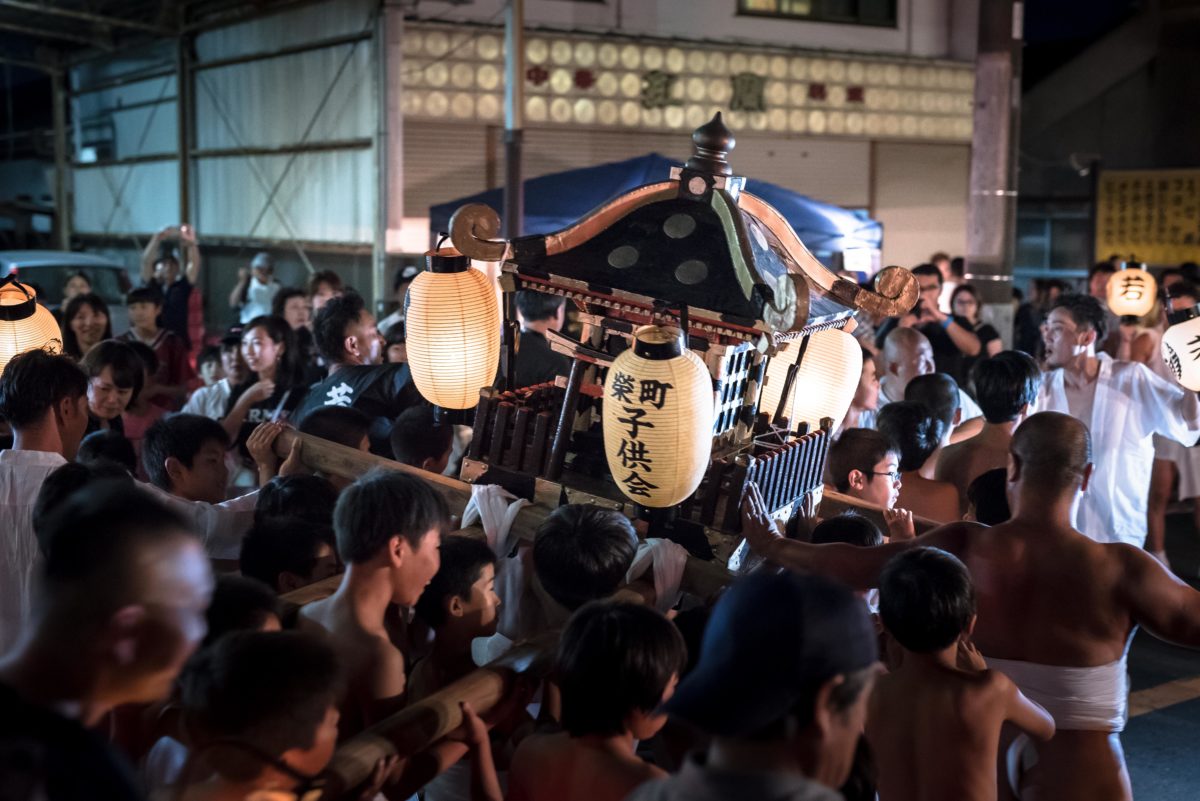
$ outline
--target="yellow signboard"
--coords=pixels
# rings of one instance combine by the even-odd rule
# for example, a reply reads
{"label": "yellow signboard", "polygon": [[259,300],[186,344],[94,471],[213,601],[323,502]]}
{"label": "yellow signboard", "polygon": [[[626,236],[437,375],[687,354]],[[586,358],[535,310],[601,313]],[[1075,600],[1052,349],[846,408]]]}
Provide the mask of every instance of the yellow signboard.
{"label": "yellow signboard", "polygon": [[1200,169],[1175,170],[1125,170],[1103,171],[1098,180],[1096,220],[1096,258],[1102,260],[1113,254],[1157,265],[1171,265],[1189,261],[1200,262]]}

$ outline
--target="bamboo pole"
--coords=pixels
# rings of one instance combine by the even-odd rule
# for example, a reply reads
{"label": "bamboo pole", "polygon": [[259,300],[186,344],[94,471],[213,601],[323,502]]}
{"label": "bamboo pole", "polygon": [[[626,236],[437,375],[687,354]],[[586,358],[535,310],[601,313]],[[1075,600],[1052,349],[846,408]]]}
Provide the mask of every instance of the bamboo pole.
{"label": "bamboo pole", "polygon": [[[880,507],[866,502],[859,499],[836,491],[827,486],[824,489],[822,500],[818,508],[821,517],[826,518],[845,512],[855,512],[869,519],[876,524],[886,536],[888,528]],[[919,536],[943,524],[930,519],[914,515],[913,520],[915,532]]]}

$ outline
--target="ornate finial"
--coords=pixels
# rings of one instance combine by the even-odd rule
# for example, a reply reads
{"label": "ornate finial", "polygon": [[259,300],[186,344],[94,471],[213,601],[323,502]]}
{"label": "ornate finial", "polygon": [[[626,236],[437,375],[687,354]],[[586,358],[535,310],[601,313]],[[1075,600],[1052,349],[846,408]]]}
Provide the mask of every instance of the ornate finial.
{"label": "ornate finial", "polygon": [[711,121],[693,131],[694,152],[685,165],[687,169],[707,172],[719,175],[732,175],[732,170],[727,159],[728,154],[734,149],[736,142],[734,135],[723,123],[721,112],[717,112]]}

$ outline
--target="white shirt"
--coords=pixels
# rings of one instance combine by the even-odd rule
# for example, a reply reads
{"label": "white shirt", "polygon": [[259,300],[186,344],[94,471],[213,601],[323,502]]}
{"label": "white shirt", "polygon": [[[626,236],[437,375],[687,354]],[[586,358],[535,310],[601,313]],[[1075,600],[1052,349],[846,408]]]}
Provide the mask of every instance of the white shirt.
{"label": "white shirt", "polygon": [[33,507],[43,482],[52,471],[67,463],[61,454],[43,451],[3,450],[0,454],[0,655],[15,645],[22,626],[31,616],[33,594],[34,566],[40,555],[32,523]]}
{"label": "white shirt", "polygon": [[[1190,445],[1200,436],[1200,411],[1194,394],[1157,376],[1144,364],[1114,360],[1101,352],[1099,374],[1093,386],[1094,395],[1090,419],[1081,420],[1091,432],[1094,469],[1088,489],[1082,496],[1076,516],[1076,528],[1098,542],[1122,542],[1142,547],[1146,537],[1147,498],[1154,455],[1152,435],[1157,434]],[[1069,406],[1064,384],[1064,371],[1060,368],[1045,372],[1036,407],[1038,411],[1055,411],[1076,416]]]}
{"label": "white shirt", "polygon": [[201,537],[206,554],[213,559],[234,560],[239,559],[242,540],[252,524],[258,494],[257,490],[217,505],[199,501],[190,501],[172,495],[150,484],[136,482],[139,488],[153,495],[162,503],[184,518],[192,530]]}
{"label": "white shirt", "polygon": [[211,386],[201,387],[195,390],[182,409],[182,413],[199,415],[216,420],[222,420],[226,415],[226,409],[232,389],[228,378],[224,378]]}
{"label": "white shirt", "polygon": [[240,321],[244,326],[257,316],[272,314],[272,303],[275,295],[279,290],[281,285],[275,281],[265,284],[261,283],[256,277],[252,276],[249,281],[246,292],[246,298],[241,308],[240,315]]}
{"label": "white shirt", "polygon": [[[960,425],[978,417],[982,417],[982,409],[960,386],[958,390],[959,400],[959,407],[962,413]],[[859,428],[876,428],[876,421],[879,410],[867,410],[860,416]],[[899,402],[889,397],[881,385],[880,396],[883,402],[879,404],[880,408],[887,403]]]}

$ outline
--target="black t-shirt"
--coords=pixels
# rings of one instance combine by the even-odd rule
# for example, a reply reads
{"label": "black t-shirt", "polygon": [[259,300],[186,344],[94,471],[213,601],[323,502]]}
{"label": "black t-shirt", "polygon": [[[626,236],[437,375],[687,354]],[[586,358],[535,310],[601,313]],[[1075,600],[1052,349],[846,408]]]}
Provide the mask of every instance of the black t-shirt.
{"label": "black t-shirt", "polygon": [[306,400],[292,417],[292,421],[298,428],[309,414],[322,407],[337,406],[354,408],[373,420],[370,435],[372,452],[391,458],[391,449],[388,439],[392,421],[410,407],[424,402],[413,381],[407,364],[387,364],[383,365],[345,365],[310,388]]}
{"label": "black t-shirt", "polygon": [[[967,379],[965,367],[965,356],[958,348],[948,333],[940,322],[929,322],[913,327],[928,339],[932,348],[936,372],[948,373],[960,386],[964,386]],[[876,337],[877,347],[882,348],[887,335],[898,325],[898,318],[887,319],[878,330]],[[973,326],[964,317],[954,316],[954,321],[965,330],[973,330]]]}
{"label": "black t-shirt", "polygon": [[137,801],[144,798],[125,759],[97,734],[50,710],[28,703],[11,687],[0,683],[0,797],[19,799],[46,799],[50,801]]}
{"label": "black t-shirt", "polygon": [[[271,397],[253,404],[248,411],[239,431],[235,443],[244,456],[249,454],[244,445],[253,431],[260,423],[274,420],[285,421],[294,421],[295,413],[307,396],[308,389],[302,385],[287,387],[277,383],[275,391]],[[232,411],[240,397],[257,381],[252,379],[233,388],[226,407],[226,416]]]}
{"label": "black t-shirt", "polygon": [[189,304],[192,286],[186,277],[181,277],[163,290],[164,294],[162,309],[159,320],[160,327],[171,331],[181,338],[185,347],[190,348],[189,323]]}
{"label": "black t-shirt", "polygon": [[519,346],[516,358],[515,387],[526,387],[541,383],[553,381],[557,375],[568,376],[572,361],[566,356],[552,350],[546,337],[538,331],[522,331],[520,335]]}

